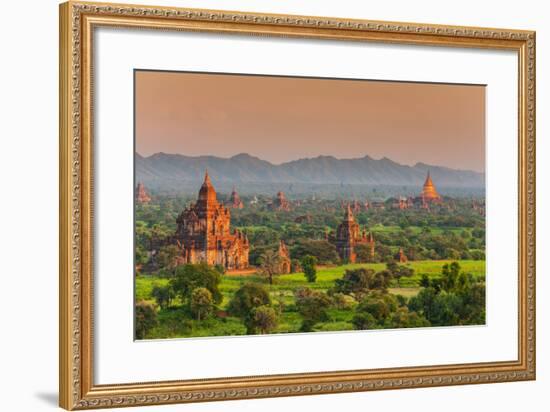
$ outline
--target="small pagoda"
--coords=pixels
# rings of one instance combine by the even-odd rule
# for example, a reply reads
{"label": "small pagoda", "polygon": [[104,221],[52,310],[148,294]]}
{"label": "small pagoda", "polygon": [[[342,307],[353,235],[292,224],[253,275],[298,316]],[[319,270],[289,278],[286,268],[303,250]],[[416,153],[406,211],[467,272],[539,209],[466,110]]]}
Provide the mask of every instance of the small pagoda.
{"label": "small pagoda", "polygon": [[279,191],[276,196],[276,197],[272,202],[270,206],[271,210],[278,211],[290,211],[291,207],[290,203],[286,198],[286,197],[284,193],[285,192]]}
{"label": "small pagoda", "polygon": [[150,202],[151,198],[147,192],[144,185],[140,182],[139,182],[137,186],[136,193],[136,202],[139,204],[146,204]]}
{"label": "small pagoda", "polygon": [[233,186],[232,192],[228,203],[227,206],[234,209],[241,209],[245,206],[244,205],[237,191],[236,190],[235,186]]}

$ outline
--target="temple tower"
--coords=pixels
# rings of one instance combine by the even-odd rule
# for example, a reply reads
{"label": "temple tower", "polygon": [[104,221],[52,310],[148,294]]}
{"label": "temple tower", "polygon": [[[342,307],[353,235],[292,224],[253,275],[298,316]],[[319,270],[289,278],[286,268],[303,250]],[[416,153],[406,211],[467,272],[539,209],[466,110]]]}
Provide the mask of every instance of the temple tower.
{"label": "temple tower", "polygon": [[176,220],[177,226],[174,241],[181,249],[181,255],[186,263],[197,263],[202,262],[212,265],[221,265],[228,269],[240,269],[248,267],[249,241],[246,235],[236,229],[232,234],[230,227],[230,210],[218,202],[216,192],[206,170],[204,181],[199,191],[198,199],[194,205],[183,210]]}
{"label": "temple tower", "polygon": [[276,196],[271,205],[271,209],[277,211],[289,211],[291,207],[290,208],[290,203],[286,198],[285,194],[281,191],[279,191]]}
{"label": "temple tower", "polygon": [[428,170],[427,176],[425,182],[423,186],[423,190],[421,196],[422,197],[424,201],[429,202],[436,201],[440,201],[441,197],[438,193],[432,180],[430,174]]}
{"label": "temple tower", "polygon": [[281,239],[279,243],[278,255],[280,259],[280,270],[279,268],[280,273],[285,274],[291,273],[291,263],[290,254],[288,249],[284,241]]}
{"label": "temple tower", "polygon": [[136,202],[139,204],[146,204],[150,202],[151,198],[147,192],[144,186],[140,181],[137,186],[136,193]]}
{"label": "temple tower", "polygon": [[369,247],[369,254],[371,258],[374,257],[374,251],[375,241],[372,233],[367,234],[365,231],[361,232],[359,225],[355,220],[351,206],[348,204],[345,211],[344,219],[337,228],[335,235],[328,237],[328,240],[332,242],[335,246],[341,259],[348,262],[353,263],[355,262],[357,257],[355,251],[355,247],[358,245],[365,245]]}
{"label": "temple tower", "polygon": [[245,206],[244,205],[237,191],[236,190],[235,186],[233,186],[232,192],[229,200],[228,207],[232,208],[241,209]]}

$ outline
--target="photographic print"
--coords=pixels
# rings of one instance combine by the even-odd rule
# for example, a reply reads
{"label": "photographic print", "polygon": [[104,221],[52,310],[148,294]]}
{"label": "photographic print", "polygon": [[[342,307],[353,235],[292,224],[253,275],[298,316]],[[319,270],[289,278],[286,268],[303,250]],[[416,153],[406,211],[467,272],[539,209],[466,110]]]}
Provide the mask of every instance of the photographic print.
{"label": "photographic print", "polygon": [[135,175],[135,339],[155,339],[347,331],[426,327],[485,325],[485,85],[452,84],[213,73],[134,70]]}

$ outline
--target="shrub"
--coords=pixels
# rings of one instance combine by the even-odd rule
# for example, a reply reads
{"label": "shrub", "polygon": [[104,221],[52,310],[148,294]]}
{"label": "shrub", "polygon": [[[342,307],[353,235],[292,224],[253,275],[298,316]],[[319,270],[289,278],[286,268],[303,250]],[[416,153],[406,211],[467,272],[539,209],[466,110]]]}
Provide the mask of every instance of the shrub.
{"label": "shrub", "polygon": [[151,295],[155,300],[158,305],[161,309],[165,309],[170,307],[172,300],[175,296],[175,295],[172,289],[169,285],[161,286],[155,285],[152,290]]}
{"label": "shrub", "polygon": [[153,305],[145,301],[139,301],[135,307],[135,335],[136,339],[144,339],[148,332],[157,325],[157,313]]}
{"label": "shrub", "polygon": [[371,269],[359,268],[361,269],[350,270],[346,270],[342,278],[335,281],[334,291],[345,294],[360,294],[366,292],[370,287],[375,272]]}
{"label": "shrub", "polygon": [[346,270],[343,277],[335,281],[334,292],[337,292],[347,294],[354,294],[356,297],[360,297],[372,289],[386,290],[389,286],[393,276],[391,272],[387,270],[376,272],[373,269],[359,268],[360,269]]}
{"label": "shrub", "polygon": [[430,326],[430,322],[427,319],[415,312],[412,312],[405,306],[399,308],[391,315],[388,327],[394,328],[401,328],[422,327],[426,327]]}
{"label": "shrub", "polygon": [[365,312],[357,312],[352,319],[352,323],[355,329],[359,330],[363,330],[374,329],[379,328],[378,323],[372,314]]}
{"label": "shrub", "polygon": [[252,309],[252,322],[255,330],[259,330],[261,334],[265,334],[270,332],[276,328],[278,323],[278,317],[276,311],[272,307],[265,305]]}
{"label": "shrub", "polygon": [[348,310],[352,308],[356,302],[351,296],[343,294],[344,293],[334,293],[332,296],[334,306],[338,309],[341,310]]}
{"label": "shrub", "polygon": [[386,268],[390,271],[392,275],[397,281],[398,288],[399,286],[400,288],[400,279],[404,277],[411,278],[414,274],[414,269],[408,267],[404,265],[400,265],[393,261],[392,261],[388,263],[387,262]]}

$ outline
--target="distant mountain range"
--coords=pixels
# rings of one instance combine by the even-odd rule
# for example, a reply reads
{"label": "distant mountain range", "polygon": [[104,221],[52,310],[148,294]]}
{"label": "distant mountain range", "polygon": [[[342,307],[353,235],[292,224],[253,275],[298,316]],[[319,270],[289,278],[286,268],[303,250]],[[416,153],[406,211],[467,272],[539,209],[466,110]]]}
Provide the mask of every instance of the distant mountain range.
{"label": "distant mountain range", "polygon": [[136,153],[135,160],[136,181],[141,182],[151,189],[169,190],[178,187],[183,183],[202,182],[205,170],[208,169],[213,181],[223,185],[248,183],[253,184],[283,184],[397,186],[422,186],[429,170],[436,186],[452,188],[485,188],[485,174],[473,171],[452,169],[445,167],[418,163],[413,166],[403,165],[387,158],[375,159],[368,156],[352,159],[340,159],[330,156],[320,156],[313,158],[305,158],[276,165],[245,153],[239,154],[230,158],[224,158],[212,156],[199,156],[193,157],[176,154],[157,153],[145,158]]}

